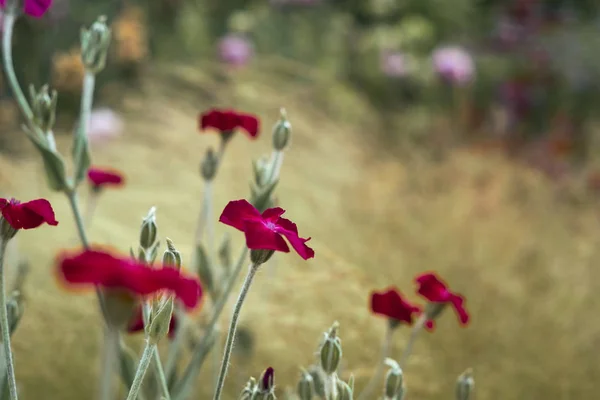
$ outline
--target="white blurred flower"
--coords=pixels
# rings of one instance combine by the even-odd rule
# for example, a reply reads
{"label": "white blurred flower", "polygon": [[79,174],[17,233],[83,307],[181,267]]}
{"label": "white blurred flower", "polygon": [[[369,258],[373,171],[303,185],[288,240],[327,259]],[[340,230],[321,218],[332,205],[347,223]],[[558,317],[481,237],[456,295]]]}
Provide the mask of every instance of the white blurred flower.
{"label": "white blurred flower", "polygon": [[232,33],[223,37],[219,42],[218,48],[219,50],[219,57],[224,63],[236,66],[243,66],[247,64],[253,56],[254,52],[253,46],[250,40],[246,36],[239,34]]}
{"label": "white blurred flower", "polygon": [[397,51],[383,50],[380,55],[380,64],[382,72],[387,76],[396,78],[401,77],[405,77],[408,73],[408,65],[406,57],[403,53]]}
{"label": "white blurred flower", "polygon": [[440,75],[441,78],[451,84],[464,85],[468,83],[473,79],[475,71],[475,67],[473,59],[469,53],[464,49],[460,47],[451,46],[449,47],[442,47],[435,50],[432,56],[433,66],[436,73]]}
{"label": "white blurred flower", "polygon": [[114,140],[123,134],[124,128],[124,123],[121,117],[117,113],[110,109],[106,108],[99,108],[101,109],[96,109],[91,112],[88,128],[88,137],[91,144],[102,144]]}

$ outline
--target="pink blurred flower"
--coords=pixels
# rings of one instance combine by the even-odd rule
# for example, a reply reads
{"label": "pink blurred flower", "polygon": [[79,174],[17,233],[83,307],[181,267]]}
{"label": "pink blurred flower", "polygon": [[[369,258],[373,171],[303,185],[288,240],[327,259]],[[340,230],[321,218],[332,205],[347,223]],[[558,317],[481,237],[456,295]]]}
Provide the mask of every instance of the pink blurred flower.
{"label": "pink blurred flower", "polygon": [[246,65],[250,60],[254,53],[253,43],[244,35],[231,33],[220,39],[218,46],[219,56],[220,60],[227,64],[238,67]]}
{"label": "pink blurred flower", "polygon": [[93,110],[91,114],[88,126],[88,138],[92,144],[99,144],[111,141],[122,135],[124,129],[124,125],[123,121],[119,115],[110,109],[106,108]]}
{"label": "pink blurred flower", "polygon": [[381,69],[384,74],[389,77],[404,77],[408,74],[407,63],[404,54],[398,51],[385,50],[381,52],[380,59],[380,63]]}
{"label": "pink blurred flower", "polygon": [[455,46],[439,48],[433,52],[432,59],[434,68],[443,80],[451,84],[464,85],[472,80],[475,72],[475,67],[473,59],[469,53],[463,48]]}

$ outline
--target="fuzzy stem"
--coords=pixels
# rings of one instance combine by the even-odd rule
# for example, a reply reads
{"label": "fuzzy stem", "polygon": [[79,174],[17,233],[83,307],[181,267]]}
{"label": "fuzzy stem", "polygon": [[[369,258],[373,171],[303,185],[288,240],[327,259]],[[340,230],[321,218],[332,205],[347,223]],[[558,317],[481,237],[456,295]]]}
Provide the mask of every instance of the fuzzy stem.
{"label": "fuzzy stem", "polygon": [[[165,367],[165,375],[167,379],[168,383],[175,372],[180,351],[179,351],[182,344],[184,340],[187,330],[187,323],[188,325],[187,316],[183,313],[177,313],[178,322],[176,328],[175,335],[174,339],[170,342],[168,352],[167,361]],[[177,312],[177,309],[173,311]]]}
{"label": "fuzzy stem", "polygon": [[208,347],[210,343],[214,338],[214,332],[220,316],[235,285],[237,278],[243,269],[244,261],[249,251],[247,247],[244,247],[241,252],[235,268],[230,276],[222,293],[214,307],[212,317],[208,324],[203,339],[196,345],[192,351],[192,358],[185,370],[180,381],[177,386],[177,399],[185,397],[185,392],[192,383],[195,376],[201,367],[204,360],[208,352]]}
{"label": "fuzzy stem", "polygon": [[80,106],[80,110],[79,123],[81,124],[80,129],[81,134],[85,137],[87,137],[88,131],[88,126],[92,108],[95,88],[95,83],[96,77],[94,73],[86,70],[84,76],[82,90],[82,94]]}
{"label": "fuzzy stem", "polygon": [[228,371],[229,363],[234,342],[236,330],[242,307],[248,293],[254,277],[259,268],[259,264],[252,264],[250,267],[235,305],[229,328],[219,377],[213,400],[219,400],[221,396],[226,376]]}
{"label": "fuzzy stem", "polygon": [[385,362],[386,359],[389,355],[394,328],[388,325],[383,343],[381,359],[377,366],[375,373],[363,391],[358,397],[358,400],[365,400],[371,398],[371,394],[378,383],[384,370]]}
{"label": "fuzzy stem", "polygon": [[113,390],[113,376],[115,368],[115,364],[118,356],[119,346],[119,331],[109,326],[106,327],[105,340],[105,348],[100,385],[100,400],[111,400],[113,397],[112,388]]}
{"label": "fuzzy stem", "polygon": [[146,341],[145,347],[141,358],[139,362],[133,382],[126,400],[136,400],[142,385],[144,377],[151,362],[156,345],[147,340]]}
{"label": "fuzzy stem", "polygon": [[277,150],[273,150],[270,162],[270,168],[268,178],[265,182],[269,183],[273,182],[275,179],[279,178],[281,169],[283,162],[284,156],[284,152]]}
{"label": "fuzzy stem", "polygon": [[170,400],[170,395],[167,380],[162,364],[157,346],[154,346],[153,356],[155,361],[155,367],[158,377],[159,382],[162,392],[162,396],[164,400]]}
{"label": "fuzzy stem", "polygon": [[412,329],[410,337],[408,342],[403,352],[399,362],[399,366],[403,367],[411,353],[413,347],[417,337],[420,332],[424,326],[427,319],[426,315],[424,313],[416,322]]}
{"label": "fuzzy stem", "polygon": [[14,10],[5,10],[3,25],[2,52],[3,56],[5,73],[14,95],[15,95],[17,102],[29,126],[33,124],[33,112],[24,94],[19,85],[14,69],[12,54],[12,39],[15,22],[17,18],[15,14]]}
{"label": "fuzzy stem", "polygon": [[[209,222],[212,197],[212,181],[205,181],[204,183],[203,200],[197,224],[196,235],[196,243],[200,243],[202,239],[205,229],[211,229],[207,226],[211,223]],[[209,253],[210,251],[210,242],[209,245]]]}
{"label": "fuzzy stem", "polygon": [[9,387],[10,399],[13,400],[18,400],[13,357],[11,348],[10,335],[10,329],[8,321],[8,315],[6,297],[4,262],[4,258],[6,250],[7,242],[6,240],[0,238],[0,326],[2,333],[2,337],[6,367],[6,373]]}
{"label": "fuzzy stem", "polygon": [[84,226],[89,229],[96,209],[97,207],[100,194],[96,189],[92,189],[90,194],[88,200],[85,212],[84,222]]}

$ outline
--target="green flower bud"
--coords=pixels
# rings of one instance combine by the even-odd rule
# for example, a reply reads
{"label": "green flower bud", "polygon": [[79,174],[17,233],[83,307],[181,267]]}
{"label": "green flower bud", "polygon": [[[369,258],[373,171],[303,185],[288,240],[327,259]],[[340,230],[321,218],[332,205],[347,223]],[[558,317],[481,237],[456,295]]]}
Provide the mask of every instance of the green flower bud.
{"label": "green flower bud", "polygon": [[231,237],[227,232],[223,238],[223,240],[220,245],[218,250],[218,254],[221,264],[228,274],[232,265],[231,254]]}
{"label": "green flower bud", "polygon": [[310,373],[304,370],[301,372],[301,377],[297,385],[297,393],[300,400],[311,400],[315,394],[314,380]]}
{"label": "green flower bud", "polygon": [[324,334],[324,341],[321,346],[320,351],[320,355],[321,367],[326,374],[330,375],[336,372],[342,358],[342,353],[341,340],[337,335],[339,327],[339,323],[336,321],[332,326],[328,332]]}
{"label": "green flower bud", "polygon": [[[338,396],[337,395],[337,400],[352,400],[353,398],[353,389],[350,384],[347,383],[339,379],[336,379],[337,392]],[[353,382],[353,378],[351,378],[352,380],[352,384]]]}
{"label": "green flower bud", "polygon": [[273,255],[275,251],[274,250],[256,249],[251,249],[250,252],[250,259],[253,264],[257,266],[266,263]]}
{"label": "green flower bud", "polygon": [[214,281],[213,270],[210,259],[207,254],[206,250],[203,244],[198,243],[196,247],[195,262],[195,268],[197,273],[204,288],[206,288],[211,297],[214,299],[216,295],[216,286]]}
{"label": "green flower bud", "polygon": [[474,383],[473,372],[471,368],[468,368],[458,379],[456,385],[456,400],[470,400],[474,387]]}
{"label": "green flower bud", "polygon": [[390,367],[390,369],[387,373],[385,380],[385,397],[390,399],[394,399],[401,398],[401,394],[403,389],[403,373],[401,368],[399,364],[394,360],[387,358],[384,363]]}
{"label": "green flower bud", "polygon": [[18,325],[23,314],[23,297],[19,291],[14,291],[7,300],[7,304],[6,305],[7,309],[8,319],[9,332],[11,336],[16,329]]}
{"label": "green flower bud", "polygon": [[111,30],[107,25],[107,20],[106,16],[100,16],[92,25],[89,29],[82,28],[81,33],[81,49],[82,61],[87,71],[96,74],[103,70],[106,64],[106,60],[108,52],[108,48],[111,40]]}
{"label": "green flower bud", "polygon": [[269,162],[268,157],[263,156],[258,159],[253,161],[254,183],[256,187],[260,188],[267,184],[267,180],[269,176]]}
{"label": "green flower bud", "polygon": [[160,301],[155,310],[153,306],[153,308],[149,323],[148,335],[151,342],[156,343],[168,335],[171,320],[174,307],[173,298],[169,297],[167,299]]}
{"label": "green flower bud", "polygon": [[[57,100],[57,94],[56,90],[49,91],[48,85],[44,85],[37,93],[34,86],[30,84],[30,99],[34,118],[34,122],[48,136],[53,129],[55,123]],[[56,148],[53,137],[51,137],[49,141],[52,145],[51,147]]]}
{"label": "green flower bud", "polygon": [[276,151],[282,151],[289,145],[291,136],[291,125],[287,119],[287,115],[285,109],[281,108],[281,115],[280,119],[276,124],[273,129],[273,146]]}
{"label": "green flower bud", "polygon": [[180,252],[176,250],[172,241],[168,238],[166,238],[167,248],[163,255],[163,264],[176,267],[177,269],[181,269],[182,258]]}
{"label": "green flower bud", "polygon": [[325,378],[324,373],[321,368],[317,365],[312,365],[314,366],[309,367],[308,372],[313,380],[315,393],[318,397],[323,398],[325,397]]}
{"label": "green flower bud", "polygon": [[215,177],[218,169],[219,163],[219,159],[217,155],[212,148],[209,148],[206,153],[205,157],[201,163],[201,174],[204,180],[208,182],[212,181]]}
{"label": "green flower bud", "polygon": [[142,223],[140,235],[140,246],[146,250],[151,248],[155,242],[157,237],[156,211],[156,207],[151,207],[147,215],[144,219]]}
{"label": "green flower bud", "polygon": [[253,399],[253,397],[256,391],[257,387],[257,383],[255,379],[256,378],[251,377],[242,391],[239,397],[239,400],[249,400]]}

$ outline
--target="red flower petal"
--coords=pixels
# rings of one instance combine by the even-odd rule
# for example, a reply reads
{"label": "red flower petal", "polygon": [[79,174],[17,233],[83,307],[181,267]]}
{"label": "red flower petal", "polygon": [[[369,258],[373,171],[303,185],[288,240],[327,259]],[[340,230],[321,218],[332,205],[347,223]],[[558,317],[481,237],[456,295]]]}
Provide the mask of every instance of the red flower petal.
{"label": "red flower petal", "polygon": [[37,199],[24,203],[20,203],[12,198],[9,202],[7,199],[0,199],[0,208],[3,218],[15,229],[31,229],[36,228],[45,223],[54,226],[58,225],[58,221],[56,221],[54,212],[49,202],[44,199]]}
{"label": "red flower petal", "polygon": [[124,177],[120,172],[112,170],[93,167],[88,170],[87,176],[91,184],[97,187],[109,186],[110,185],[114,186],[118,186],[122,185],[124,181]]}
{"label": "red flower petal", "polygon": [[245,223],[244,230],[246,240],[246,244],[249,249],[260,249],[280,251],[287,253],[290,251],[287,244],[280,234],[268,228],[264,222],[247,220]]}
{"label": "red flower petal", "polygon": [[240,128],[247,132],[250,137],[254,138],[258,136],[260,123],[257,117],[253,115],[239,112],[234,110],[225,110],[213,109],[201,114],[199,120],[199,127],[201,131],[211,128],[218,130],[222,133],[230,133],[236,129]]}
{"label": "red flower petal", "polygon": [[303,238],[299,237],[298,232],[297,226],[291,221],[284,218],[279,218],[277,222],[278,227],[277,232],[278,232],[285,236],[292,246],[301,257],[306,260],[314,257],[314,250],[306,245],[305,243],[309,241],[312,238]]}
{"label": "red flower petal", "polygon": [[278,220],[280,216],[284,214],[285,212],[286,211],[279,207],[273,207],[275,208],[270,208],[264,211],[261,216],[263,220],[268,221],[274,222]]}
{"label": "red flower petal", "polygon": [[258,118],[252,115],[248,114],[239,114],[239,127],[247,132],[251,138],[257,138],[259,131],[259,122]]}
{"label": "red flower petal", "polygon": [[453,306],[461,324],[464,325],[468,324],[470,317],[464,305],[465,300],[463,296],[454,294],[452,294],[451,298],[451,302]]}
{"label": "red flower petal", "polygon": [[469,315],[464,305],[465,299],[462,295],[451,292],[445,283],[435,273],[426,273],[419,276],[414,280],[420,285],[417,292],[428,300],[435,303],[448,303],[452,305],[458,317],[461,324],[466,325],[469,321]]}
{"label": "red flower petal", "polygon": [[60,263],[60,272],[67,283],[75,285],[82,284],[94,285],[109,288],[117,288],[124,289],[141,296],[147,296],[163,291],[171,292],[184,303],[187,308],[194,308],[199,302],[202,292],[199,282],[195,279],[183,276],[177,269],[166,267],[150,268],[131,259],[118,258],[104,252],[92,250],[86,250],[76,255],[69,257],[63,257]]}
{"label": "red flower petal", "polygon": [[244,231],[244,224],[246,220],[261,220],[261,215],[259,211],[247,201],[242,199],[229,202],[224,209],[219,219],[220,222],[233,227],[241,231]]}
{"label": "red flower petal", "polygon": [[[52,0],[25,0],[24,8],[24,12],[32,17],[37,18],[41,18],[46,12],[50,7],[52,3]],[[2,4],[4,7],[4,0]]]}
{"label": "red flower petal", "polygon": [[417,314],[421,312],[421,308],[411,304],[405,300],[403,298],[400,292],[395,288],[392,287],[383,292],[373,292],[371,295],[371,309],[373,313],[383,315],[394,320],[412,325],[413,323],[413,314]]}

